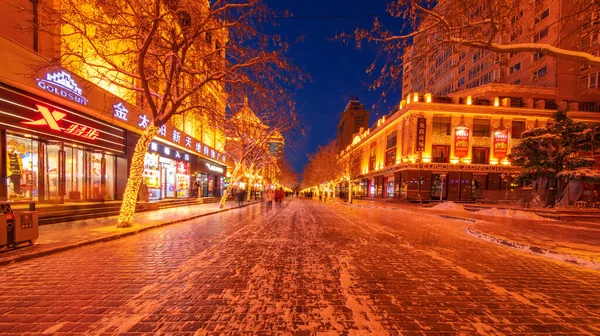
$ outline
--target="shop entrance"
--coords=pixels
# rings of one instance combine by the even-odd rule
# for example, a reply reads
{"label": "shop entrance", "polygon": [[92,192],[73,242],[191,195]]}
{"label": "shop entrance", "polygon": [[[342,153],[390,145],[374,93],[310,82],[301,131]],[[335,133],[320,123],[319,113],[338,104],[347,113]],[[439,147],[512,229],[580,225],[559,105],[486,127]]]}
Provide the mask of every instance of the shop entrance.
{"label": "shop entrance", "polygon": [[164,198],[176,198],[176,168],[175,161],[160,157],[161,164],[162,186],[162,193],[164,196]]}

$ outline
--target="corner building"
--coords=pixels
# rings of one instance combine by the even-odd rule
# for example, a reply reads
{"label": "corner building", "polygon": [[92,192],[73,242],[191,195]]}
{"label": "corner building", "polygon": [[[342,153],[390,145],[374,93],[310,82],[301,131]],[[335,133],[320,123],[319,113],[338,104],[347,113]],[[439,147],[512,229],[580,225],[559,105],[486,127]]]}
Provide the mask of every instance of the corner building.
{"label": "corner building", "polygon": [[[353,180],[353,193],[367,197],[412,200],[434,200],[475,201],[479,199],[494,200],[520,200],[522,190],[514,181],[519,171],[518,167],[513,167],[507,157],[513,147],[519,143],[523,131],[544,126],[555,111],[551,109],[485,105],[473,105],[470,100],[464,103],[455,103],[448,99],[433,99],[429,94],[422,96],[409,94],[410,100],[402,102],[399,109],[378,121],[372,128],[355,135],[353,142],[343,151],[341,155],[359,155],[361,164],[355,168]],[[582,121],[597,122],[597,114],[590,112],[572,112],[571,117]]]}

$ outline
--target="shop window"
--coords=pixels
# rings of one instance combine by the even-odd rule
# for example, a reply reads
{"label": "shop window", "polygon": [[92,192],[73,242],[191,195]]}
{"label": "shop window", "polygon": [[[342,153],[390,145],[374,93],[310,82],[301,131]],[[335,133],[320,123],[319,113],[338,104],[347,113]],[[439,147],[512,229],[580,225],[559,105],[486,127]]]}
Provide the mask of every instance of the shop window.
{"label": "shop window", "polygon": [[449,158],[450,146],[434,145],[432,147],[432,162],[437,163],[445,163],[449,162]]}
{"label": "shop window", "polygon": [[451,135],[451,117],[433,117],[432,124],[432,135],[435,136],[444,136]]}
{"label": "shop window", "polygon": [[512,123],[512,128],[511,132],[512,138],[521,138],[526,126],[526,122],[524,121],[513,120]]}
{"label": "shop window", "polygon": [[7,167],[8,186],[8,198],[11,200],[25,199],[38,200],[38,154],[39,146],[38,141],[29,138],[7,135],[6,163]]}
{"label": "shop window", "polygon": [[472,180],[471,191],[471,195],[472,199],[474,199],[483,198],[485,194],[484,193],[487,187],[487,175],[474,175]]}
{"label": "shop window", "polygon": [[488,164],[489,160],[489,148],[485,147],[473,147],[473,152],[472,162],[475,164]]}
{"label": "shop window", "polygon": [[473,136],[476,137],[489,137],[490,135],[490,119],[474,119],[473,122]]}

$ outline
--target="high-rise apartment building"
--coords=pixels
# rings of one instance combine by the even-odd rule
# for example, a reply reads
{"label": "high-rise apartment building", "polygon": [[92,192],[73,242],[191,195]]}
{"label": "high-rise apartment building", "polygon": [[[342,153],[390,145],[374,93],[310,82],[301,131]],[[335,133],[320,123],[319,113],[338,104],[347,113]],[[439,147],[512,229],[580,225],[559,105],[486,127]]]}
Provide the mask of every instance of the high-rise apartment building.
{"label": "high-rise apartment building", "polygon": [[[577,109],[587,111],[600,111],[599,68],[580,64],[574,61],[555,58],[540,53],[526,52],[499,54],[485,50],[446,44],[438,50],[420,57],[415,56],[424,54],[423,50],[434,44],[435,36],[423,36],[415,38],[414,43],[404,55],[403,83],[402,90],[403,97],[415,92],[425,93],[429,92],[434,96],[466,97],[471,96],[475,100],[490,101],[495,97],[512,97],[511,105],[534,105],[543,100],[550,108],[554,108],[560,101],[577,102]],[[569,50],[578,50],[598,55],[600,42],[599,35],[600,13],[591,12],[582,19],[565,19],[569,14],[571,0],[539,0],[532,3],[531,7],[525,7],[507,20],[511,23],[504,33],[498,35],[504,44],[523,43],[546,43]],[[521,29],[511,29],[518,24]]]}
{"label": "high-rise apartment building", "polygon": [[361,128],[366,129],[369,127],[369,115],[370,111],[364,109],[364,105],[359,102],[358,97],[353,97],[348,103],[344,111],[341,113],[340,120],[337,127],[337,140],[339,148],[344,148],[352,143],[353,137],[354,134],[359,132]]}

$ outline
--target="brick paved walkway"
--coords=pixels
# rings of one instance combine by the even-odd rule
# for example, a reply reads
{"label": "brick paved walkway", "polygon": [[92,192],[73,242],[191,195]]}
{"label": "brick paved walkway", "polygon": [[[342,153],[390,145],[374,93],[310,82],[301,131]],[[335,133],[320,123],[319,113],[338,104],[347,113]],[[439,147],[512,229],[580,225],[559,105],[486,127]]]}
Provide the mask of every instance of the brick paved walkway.
{"label": "brick paved walkway", "polygon": [[382,335],[503,334],[600,335],[600,272],[542,258],[478,240],[464,233],[467,221],[444,220],[435,215],[410,213],[400,210],[368,209],[294,200],[267,214],[262,207],[253,206],[200,218],[192,221],[159,228],[121,239],[83,247],[2,267],[0,275],[0,332],[13,335],[34,334],[72,335],[91,334],[155,335],[160,334],[199,335],[265,335],[280,334],[315,335],[367,334]]}
{"label": "brick paved walkway", "polygon": [[[92,243],[116,238],[137,233],[154,227],[171,224],[231,209],[237,207],[237,201],[226,202],[224,209],[218,209],[218,204],[199,204],[139,213],[134,214],[134,225],[129,228],[116,228],[117,216],[106,217],[75,221],[65,223],[40,226],[39,237],[33,246],[24,245],[17,249],[3,249],[0,253],[0,266],[16,261],[23,260]],[[253,204],[254,202],[245,204]]]}
{"label": "brick paved walkway", "polygon": [[[600,223],[596,222],[569,221],[559,220],[533,220],[498,217],[478,214],[477,212],[466,211],[435,210],[431,208],[425,208],[418,204],[393,203],[369,200],[356,202],[355,206],[380,209],[385,208],[399,209],[411,212],[425,213],[472,219],[478,221],[468,225],[474,231],[506,241],[555,252],[561,254],[588,260],[595,264],[596,268],[600,268]],[[575,209],[574,213],[580,212]],[[480,208],[489,208],[489,206]]]}

